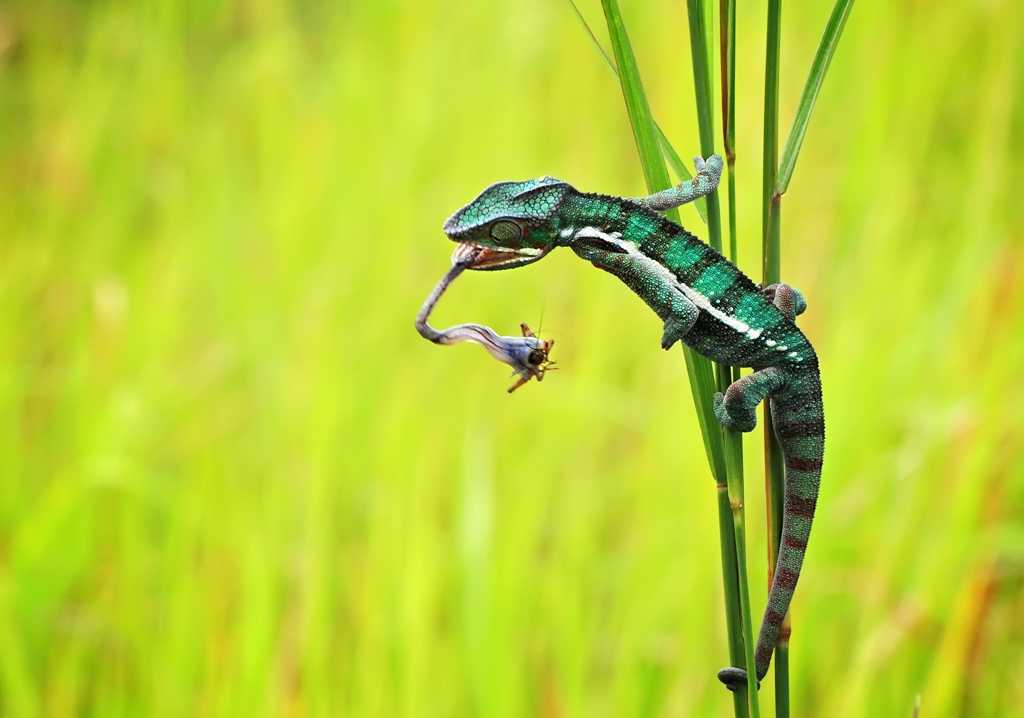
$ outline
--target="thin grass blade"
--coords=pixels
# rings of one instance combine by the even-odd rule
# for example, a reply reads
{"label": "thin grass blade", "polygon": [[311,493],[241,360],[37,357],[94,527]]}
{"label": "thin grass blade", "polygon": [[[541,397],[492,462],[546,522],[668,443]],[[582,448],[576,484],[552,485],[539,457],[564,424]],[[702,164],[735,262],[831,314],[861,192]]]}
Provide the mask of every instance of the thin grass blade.
{"label": "thin grass blade", "polygon": [[[762,200],[762,282],[766,285],[780,281],[781,197],[774,192],[778,168],[778,105],[781,27],[781,0],[769,0],[767,28],[763,133]],[[776,439],[770,410],[764,412],[765,479],[769,570],[768,582],[770,587],[780,543],[784,476],[781,450]],[[780,641],[775,650],[774,670],[776,718],[789,716],[788,642]]]}
{"label": "thin grass blade", "polygon": [[[690,33],[691,54],[692,58],[701,153],[705,158],[714,153],[714,135],[709,46],[707,39],[708,26],[703,2],[699,0],[688,0],[687,4]],[[718,194],[717,190],[706,197],[708,209],[708,243],[718,251],[722,252],[721,235],[721,223]]]}
{"label": "thin grass blade", "polygon": [[[747,693],[749,714],[754,718],[759,718],[759,702],[753,667],[753,638],[746,564],[742,439],[738,433],[721,429],[723,450],[725,454],[727,487],[732,521],[733,547],[735,554],[735,574],[725,579],[736,581],[735,591],[739,600],[739,621],[728,626],[731,632],[740,627],[741,632],[730,634],[731,644],[737,644],[742,653],[730,655],[733,664],[748,669]],[[712,14],[713,5],[707,0],[688,0],[687,4],[695,98],[702,156],[708,157],[715,152],[714,142],[711,40]],[[717,191],[708,195],[708,213],[709,245],[722,252],[720,204]],[[732,368],[726,365],[719,365],[715,367],[718,391],[724,392],[733,379]]]}
{"label": "thin grass blade", "polygon": [[[736,518],[730,499],[732,491],[726,492],[728,474],[735,472],[726,469],[728,459],[723,436],[713,415],[711,397],[716,387],[710,362],[684,345],[683,349],[693,398],[709,462],[716,485],[720,524],[721,556],[731,661],[736,664],[744,653],[741,628],[742,598],[745,592],[745,573],[741,573],[742,548],[736,545],[734,526],[730,526],[730,517]],[[616,0],[602,0],[623,94],[649,191],[653,192],[668,186],[668,177],[663,156],[658,151],[657,133],[643,89],[639,71]],[[748,697],[749,689],[737,691],[732,698],[736,717],[747,716],[748,699],[756,701],[756,693]],[[673,211],[666,214],[678,222],[678,212]]]}
{"label": "thin grass blade", "polygon": [[822,36],[805,85],[794,121],[779,166],[777,179],[774,185],[774,192],[779,195],[784,194],[788,188],[803,141],[807,131],[812,112],[830,64],[853,6],[853,0],[837,0]]}
{"label": "thin grass blade", "polygon": [[[727,187],[729,234],[729,258],[734,264],[738,264],[738,241],[736,219],[736,199],[735,166],[736,159],[735,144],[735,106],[736,102],[735,45],[735,0],[720,0],[720,67],[723,147],[728,172],[727,177]],[[734,373],[734,379],[738,377],[738,373]]]}
{"label": "thin grass blade", "polygon": [[[678,153],[672,145],[656,120],[654,124],[662,154],[679,183],[692,179],[692,175]],[[568,0],[575,14],[596,49],[605,61],[606,65],[618,79],[619,72],[614,61],[600,42],[576,4],[573,0]],[[708,215],[706,200],[702,197],[694,203],[700,217],[706,224]]]}

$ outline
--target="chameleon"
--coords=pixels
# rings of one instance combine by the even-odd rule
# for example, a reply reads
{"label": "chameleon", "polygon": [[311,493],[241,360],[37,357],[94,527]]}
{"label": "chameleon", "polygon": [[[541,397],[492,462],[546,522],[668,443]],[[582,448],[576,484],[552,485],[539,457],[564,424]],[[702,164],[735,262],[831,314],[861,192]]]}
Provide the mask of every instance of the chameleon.
{"label": "chameleon", "polygon": [[[785,461],[784,504],[780,547],[754,654],[757,681],[765,677],[800,575],[818,497],[824,449],[824,418],[818,357],[794,319],[807,307],[802,295],[786,283],[759,287],[720,253],[660,213],[714,192],[723,171],[722,157],[714,155],[707,159],[695,158],[696,175],[682,184],[647,196],[630,198],[582,192],[554,177],[495,183],[445,221],[443,229],[448,238],[458,243],[456,257],[466,269],[486,271],[507,270],[535,263],[559,247],[567,247],[582,259],[620,279],[648,305],[664,323],[660,346],[667,350],[679,341],[714,362],[753,370],[713,397],[713,410],[718,421],[728,430],[748,432],[756,426],[755,406],[766,399]],[[731,667],[720,670],[717,677],[733,691],[747,682],[745,669]]]}

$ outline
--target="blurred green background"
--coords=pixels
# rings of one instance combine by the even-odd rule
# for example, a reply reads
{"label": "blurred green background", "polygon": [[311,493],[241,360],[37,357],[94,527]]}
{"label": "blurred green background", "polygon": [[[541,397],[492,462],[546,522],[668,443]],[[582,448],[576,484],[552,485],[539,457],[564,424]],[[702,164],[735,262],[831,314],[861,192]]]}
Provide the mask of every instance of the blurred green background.
{"label": "blurred green background", "polygon": [[[714,495],[679,351],[660,352],[658,318],[614,279],[561,252],[523,271],[464,276],[437,310],[436,324],[481,320],[507,333],[541,320],[562,371],[507,397],[508,373],[476,347],[436,348],[412,331],[414,312],[449,262],[441,222],[491,181],[554,174],[586,190],[639,195],[644,187],[618,87],[564,2],[288,2],[261,0],[126,3],[22,1],[0,4],[0,432],[0,711],[4,715],[690,716],[728,714],[731,702],[713,674],[727,662]],[[783,276],[810,299],[801,323],[822,357],[828,436],[821,505],[793,615],[792,667],[795,716],[909,716],[918,695],[924,716],[1024,716],[1024,202],[1024,12],[1015,0],[954,4],[861,2],[853,9],[783,208]],[[697,136],[683,2],[622,2],[654,111],[683,156],[696,154]],[[738,137],[740,264],[760,276],[760,147],[765,10],[739,3]],[[783,19],[782,121],[787,128],[829,7],[810,0],[786,0]],[[766,590],[759,437],[746,442],[753,595],[758,619]],[[600,5],[590,0],[581,8],[604,37]],[[687,208],[683,221],[703,235],[698,215]]]}

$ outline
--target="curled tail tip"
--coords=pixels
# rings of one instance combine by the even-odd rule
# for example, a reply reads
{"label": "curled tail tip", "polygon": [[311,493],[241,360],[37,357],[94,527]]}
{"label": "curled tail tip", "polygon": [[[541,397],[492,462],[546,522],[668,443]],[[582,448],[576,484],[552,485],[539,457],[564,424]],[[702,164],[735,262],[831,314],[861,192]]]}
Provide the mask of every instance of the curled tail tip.
{"label": "curled tail tip", "polygon": [[740,668],[732,667],[728,667],[720,670],[717,675],[718,679],[723,683],[728,690],[734,692],[743,687],[746,687],[747,677],[746,671]]}
{"label": "curled tail tip", "polygon": [[[734,692],[747,687],[747,673],[745,669],[734,667],[728,667],[720,670],[717,675],[718,679],[722,682],[729,691]],[[759,690],[760,687],[760,681],[763,675],[759,675],[756,685]]]}

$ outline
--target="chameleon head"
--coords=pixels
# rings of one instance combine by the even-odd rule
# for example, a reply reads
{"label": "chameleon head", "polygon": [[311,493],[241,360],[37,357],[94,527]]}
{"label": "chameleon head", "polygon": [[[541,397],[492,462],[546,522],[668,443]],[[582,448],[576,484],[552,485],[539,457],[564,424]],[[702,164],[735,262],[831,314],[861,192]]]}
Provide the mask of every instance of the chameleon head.
{"label": "chameleon head", "polygon": [[450,239],[459,243],[452,261],[477,270],[496,270],[516,268],[539,260],[559,244],[559,206],[571,188],[565,182],[549,177],[521,182],[505,182],[492,185],[482,192],[477,198],[454,214],[444,225],[444,231]]}

